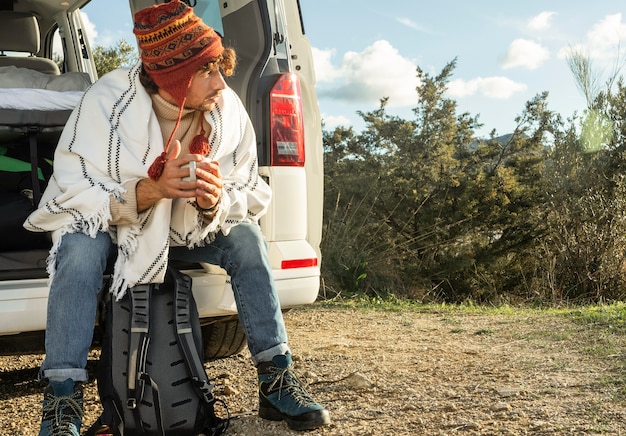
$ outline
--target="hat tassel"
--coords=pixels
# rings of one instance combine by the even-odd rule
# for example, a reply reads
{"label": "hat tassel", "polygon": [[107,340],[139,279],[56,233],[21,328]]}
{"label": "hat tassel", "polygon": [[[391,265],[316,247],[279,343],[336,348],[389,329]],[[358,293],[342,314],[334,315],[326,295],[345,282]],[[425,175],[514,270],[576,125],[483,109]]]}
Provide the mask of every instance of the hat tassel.
{"label": "hat tassel", "polygon": [[202,116],[199,119],[201,129],[200,133],[193,138],[190,144],[189,149],[190,153],[195,154],[200,154],[205,156],[209,153],[210,149],[210,145],[206,136],[206,133],[203,127]]}
{"label": "hat tassel", "polygon": [[148,175],[152,180],[157,181],[161,176],[167,161],[167,153],[164,151],[157,157],[151,165],[148,170]]}
{"label": "hat tassel", "polygon": [[162,153],[155,159],[151,165],[148,170],[148,175],[151,180],[157,181],[161,176],[168,158],[169,147],[180,124],[181,119],[184,105],[186,98],[184,98],[180,105],[177,118],[176,123],[171,133]]}

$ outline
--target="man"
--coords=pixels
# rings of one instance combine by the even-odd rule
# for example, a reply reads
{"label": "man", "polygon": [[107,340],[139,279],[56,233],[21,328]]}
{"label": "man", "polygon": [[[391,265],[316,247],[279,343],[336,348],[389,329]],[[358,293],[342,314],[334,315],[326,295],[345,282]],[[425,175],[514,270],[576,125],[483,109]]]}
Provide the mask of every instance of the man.
{"label": "man", "polygon": [[[67,123],[55,154],[55,171],[40,205],[24,224],[29,230],[53,232],[53,244],[48,262],[51,281],[46,330],[46,356],[39,375],[50,383],[44,393],[41,435],[79,435],[83,412],[81,383],[87,380],[86,366],[102,275],[112,251],[116,256],[111,291],[119,298],[133,285],[163,281],[168,258],[218,264],[229,273],[239,314],[259,376],[259,414],[263,419],[286,420],[290,428],[303,431],[330,423],[329,412],[316,403],[293,372],[285,328],[268,260],[267,247],[258,225],[258,218],[265,212],[271,195],[269,187],[258,175],[255,137],[248,115],[235,93],[227,87],[222,76],[233,73],[236,60],[233,50],[222,46],[220,37],[179,0],[140,10],[135,16],[135,29],[142,60],[134,68],[113,71],[100,79],[86,93]],[[195,172],[190,175],[189,162],[196,162]]]}

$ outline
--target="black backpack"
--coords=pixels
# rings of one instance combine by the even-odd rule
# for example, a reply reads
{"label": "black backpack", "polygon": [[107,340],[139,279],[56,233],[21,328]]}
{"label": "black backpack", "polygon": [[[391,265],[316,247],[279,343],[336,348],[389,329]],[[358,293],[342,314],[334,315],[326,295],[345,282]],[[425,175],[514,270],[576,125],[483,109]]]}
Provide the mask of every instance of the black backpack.
{"label": "black backpack", "polygon": [[[85,435],[104,435],[127,436],[139,435],[184,436],[203,434],[207,436],[223,434],[228,426],[228,410],[224,402],[215,398],[212,393],[212,386],[203,367],[203,348],[199,319],[191,288],[191,278],[173,268],[168,268],[164,284],[139,285],[130,289],[121,301],[115,302],[107,291],[101,310],[102,350],[96,374],[99,395],[104,410],[98,420],[91,426]],[[216,417],[215,404],[220,404],[227,418]]]}

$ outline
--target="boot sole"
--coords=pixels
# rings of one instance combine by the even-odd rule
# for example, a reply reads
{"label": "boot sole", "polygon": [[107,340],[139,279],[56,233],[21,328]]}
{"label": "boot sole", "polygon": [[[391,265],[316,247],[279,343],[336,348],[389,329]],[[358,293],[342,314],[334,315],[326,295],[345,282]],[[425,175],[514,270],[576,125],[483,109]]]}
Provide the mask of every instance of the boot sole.
{"label": "boot sole", "polygon": [[286,421],[290,429],[298,431],[306,430],[310,430],[330,424],[330,413],[325,409],[308,412],[297,417],[293,417],[286,415],[271,407],[259,407],[259,416],[263,419],[274,421]]}

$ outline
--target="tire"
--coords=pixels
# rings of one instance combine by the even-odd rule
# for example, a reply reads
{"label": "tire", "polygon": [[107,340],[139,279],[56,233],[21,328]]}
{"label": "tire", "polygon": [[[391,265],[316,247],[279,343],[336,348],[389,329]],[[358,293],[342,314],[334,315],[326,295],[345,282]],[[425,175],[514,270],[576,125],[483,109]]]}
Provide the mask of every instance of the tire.
{"label": "tire", "polygon": [[246,337],[245,332],[238,318],[234,318],[201,326],[204,349],[204,360],[208,361],[228,357],[238,353],[246,346]]}

